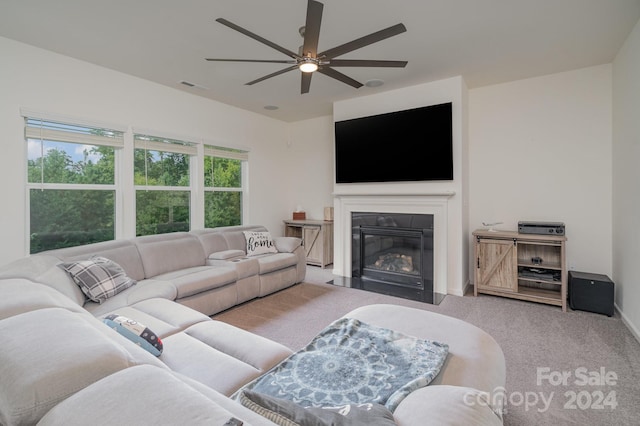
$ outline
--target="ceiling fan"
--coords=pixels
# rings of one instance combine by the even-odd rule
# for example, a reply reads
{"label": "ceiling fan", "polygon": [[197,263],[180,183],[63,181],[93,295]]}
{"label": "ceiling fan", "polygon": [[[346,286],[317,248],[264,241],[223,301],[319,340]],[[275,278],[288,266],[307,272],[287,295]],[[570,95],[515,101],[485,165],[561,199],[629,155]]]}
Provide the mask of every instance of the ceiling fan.
{"label": "ceiling fan", "polygon": [[334,67],[393,67],[402,68],[406,66],[407,61],[380,60],[336,59],[335,58],[355,50],[407,31],[406,27],[401,23],[376,32],[322,52],[317,51],[323,8],[323,4],[314,0],[308,0],[306,20],[305,26],[301,28],[300,32],[304,39],[300,53],[295,53],[229,21],[223,18],[216,19],[216,21],[280,52],[293,59],[287,60],[228,59],[206,58],[207,61],[237,62],[272,63],[293,64],[288,67],[246,83],[246,85],[251,85],[290,71],[297,69],[301,70],[301,94],[308,93],[310,88],[312,73],[316,71],[356,88],[362,87],[361,83],[334,69]]}

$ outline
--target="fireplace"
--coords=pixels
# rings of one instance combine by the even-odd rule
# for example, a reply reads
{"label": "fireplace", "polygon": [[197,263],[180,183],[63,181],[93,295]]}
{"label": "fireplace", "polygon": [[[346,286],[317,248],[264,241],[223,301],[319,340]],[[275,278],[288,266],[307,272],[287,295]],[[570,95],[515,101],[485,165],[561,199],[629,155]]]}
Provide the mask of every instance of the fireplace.
{"label": "fireplace", "polygon": [[377,213],[374,212],[353,212],[351,217],[352,231],[352,266],[350,286],[362,289],[430,303],[434,303],[433,230],[434,218],[432,214]]}
{"label": "fireplace", "polygon": [[[404,289],[400,286],[382,286],[373,279],[364,280],[361,276],[353,277],[354,266],[353,253],[354,240],[352,218],[353,214],[365,212],[381,214],[383,218],[398,214],[407,214],[417,218],[426,215],[431,217],[429,225],[423,226],[408,226],[431,230],[433,237],[432,269],[433,303],[437,304],[449,293],[462,295],[463,291],[459,290],[461,279],[456,279],[458,264],[462,265],[462,258],[448,256],[451,250],[458,247],[455,242],[451,245],[451,237],[461,235],[457,225],[459,221],[456,208],[450,209],[450,204],[458,205],[454,192],[446,191],[425,193],[390,193],[386,192],[366,193],[343,192],[334,194],[334,277],[333,284],[349,287],[360,287],[364,284],[366,290],[377,291],[415,299],[428,300],[424,293],[418,293],[415,288]],[[384,221],[376,222],[372,222],[380,226]],[[405,227],[405,223],[400,220],[401,227]]]}

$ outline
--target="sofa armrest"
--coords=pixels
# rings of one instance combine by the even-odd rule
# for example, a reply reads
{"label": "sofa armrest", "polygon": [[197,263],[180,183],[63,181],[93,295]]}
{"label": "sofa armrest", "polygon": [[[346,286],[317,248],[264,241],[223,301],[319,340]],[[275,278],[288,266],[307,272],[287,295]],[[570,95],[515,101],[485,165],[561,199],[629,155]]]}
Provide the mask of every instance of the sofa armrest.
{"label": "sofa armrest", "polygon": [[301,246],[302,240],[296,237],[276,237],[273,239],[277,250],[282,253],[293,253],[297,248]]}

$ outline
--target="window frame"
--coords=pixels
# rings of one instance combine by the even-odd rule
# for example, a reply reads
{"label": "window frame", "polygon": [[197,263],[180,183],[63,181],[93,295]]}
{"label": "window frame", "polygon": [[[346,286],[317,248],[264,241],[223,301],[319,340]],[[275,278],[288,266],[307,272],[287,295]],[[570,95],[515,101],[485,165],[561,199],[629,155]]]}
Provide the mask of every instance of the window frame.
{"label": "window frame", "polygon": [[[28,113],[22,112],[24,121],[25,177],[25,210],[27,219],[25,237],[25,248],[28,255],[33,254],[31,240],[32,230],[31,211],[32,207],[31,196],[31,190],[48,191],[52,190],[77,191],[104,191],[113,192],[113,233],[114,239],[119,239],[122,219],[118,214],[122,202],[121,190],[118,184],[125,133],[121,126],[97,123],[70,119],[58,116],[48,118],[46,114]],[[44,150],[42,145],[46,142],[54,142],[80,146],[85,145],[95,147],[104,146],[113,148],[114,161],[113,170],[113,183],[106,184],[88,183],[70,183],[44,182]],[[41,145],[41,179],[38,183],[29,180],[29,145],[31,141],[39,141]],[[107,136],[91,134],[91,131],[109,132],[112,136]]]}
{"label": "window frame", "polygon": [[[246,223],[246,217],[248,198],[247,190],[248,170],[249,152],[244,150],[228,148],[207,144],[205,143],[203,153],[203,170],[202,174],[203,190],[203,208],[206,202],[205,200],[207,193],[228,192],[240,193],[240,224]],[[204,159],[210,156],[212,163],[215,158],[234,160],[240,161],[240,186],[236,187],[228,187],[216,186],[212,175],[211,181],[215,185],[209,186],[205,185],[206,179],[205,174],[207,171],[204,167]],[[206,218],[203,214],[203,226],[206,227]],[[211,171],[213,174],[213,167]]]}

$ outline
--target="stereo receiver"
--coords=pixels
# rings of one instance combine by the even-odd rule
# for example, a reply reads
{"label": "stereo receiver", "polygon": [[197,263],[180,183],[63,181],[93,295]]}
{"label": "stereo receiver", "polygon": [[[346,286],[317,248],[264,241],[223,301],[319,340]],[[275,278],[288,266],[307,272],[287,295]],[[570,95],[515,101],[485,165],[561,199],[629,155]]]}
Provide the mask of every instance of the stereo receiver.
{"label": "stereo receiver", "polygon": [[560,222],[541,222],[523,221],[519,221],[518,224],[518,233],[530,234],[551,235],[557,235],[561,236],[565,235],[565,227],[564,223]]}

